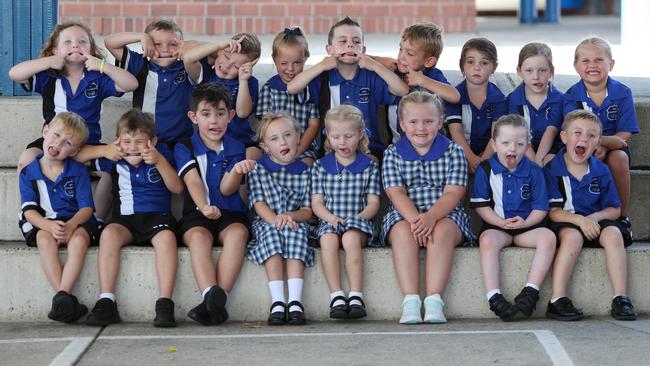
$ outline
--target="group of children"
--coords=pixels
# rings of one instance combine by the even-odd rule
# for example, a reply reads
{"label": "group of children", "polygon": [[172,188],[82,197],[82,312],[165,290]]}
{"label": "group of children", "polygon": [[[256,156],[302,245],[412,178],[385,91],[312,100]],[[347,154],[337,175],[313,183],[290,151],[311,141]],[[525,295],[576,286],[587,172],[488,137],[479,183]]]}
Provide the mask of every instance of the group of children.
{"label": "group of children", "polygon": [[[308,242],[310,231],[319,239],[322,266],[330,291],[330,318],[365,318],[362,246],[380,241],[391,245],[396,276],[403,296],[401,323],[446,323],[442,298],[450,273],[456,246],[476,241],[461,203],[468,185],[468,173],[475,175],[470,204],[484,221],[478,239],[486,294],[490,309],[504,321],[531,316],[539,299],[539,289],[553,263],[553,293],[545,315],[560,320],[577,320],[584,316],[565,294],[581,246],[604,246],[614,294],[612,316],[618,320],[637,317],[626,292],[626,246],[631,244],[629,212],[629,139],[639,131],[630,90],[607,75],[614,63],[608,43],[595,37],[577,46],[574,63],[581,80],[564,95],[552,86],[553,65],[549,46],[532,42],[522,49],[517,70],[523,82],[508,98],[489,79],[497,67],[497,48],[486,38],[469,39],[461,51],[460,68],[466,78],[455,89],[435,66],[442,51],[441,29],[432,23],[419,23],[404,29],[397,59],[367,56],[360,24],[347,17],[332,26],[326,47],[329,57],[303,72],[309,50],[304,33],[298,28],[286,28],[274,38],[272,56],[278,72],[259,89],[252,70],[260,55],[260,42],[253,33],[238,33],[226,42],[204,43],[183,40],[182,31],[171,21],[155,21],[141,33],[119,33],[108,36],[104,43],[119,67],[106,63],[88,28],[75,22],[57,25],[39,59],[23,62],[11,68],[10,78],[43,95],[44,124],[42,138],[30,144],[18,163],[23,216],[20,225],[28,245],[39,247],[44,271],[55,292],[48,318],[73,323],[89,311],[71,292],[81,271],[88,246],[99,243],[100,297],[86,319],[86,324],[105,325],[120,322],[115,293],[123,245],[153,245],[160,296],[155,305],[154,326],[175,327],[173,291],[177,266],[177,244],[187,245],[201,302],[188,312],[188,317],[207,326],[227,321],[226,302],[246,258],[266,269],[271,300],[268,325],[306,324],[302,295],[305,267],[313,266],[315,252]],[[536,249],[526,285],[511,304],[499,291],[499,250],[510,244]],[[133,108],[119,119],[113,144],[100,144],[99,114],[103,98],[133,91]],[[383,142],[378,114],[379,105],[386,105],[391,144]],[[424,301],[419,297],[419,252],[426,247]],[[380,208],[381,185],[391,203],[378,229],[373,221]],[[184,195],[183,213],[178,223],[171,212],[171,193]],[[339,249],[345,250],[345,266],[350,286],[347,297],[341,285]],[[58,246],[69,248],[65,266],[59,261]],[[214,244],[223,247],[215,267],[211,254]],[[99,178],[93,201],[89,173]],[[127,45],[141,42],[143,54],[127,49]],[[310,228],[314,214],[319,223]],[[260,122],[253,129],[252,115]]]}

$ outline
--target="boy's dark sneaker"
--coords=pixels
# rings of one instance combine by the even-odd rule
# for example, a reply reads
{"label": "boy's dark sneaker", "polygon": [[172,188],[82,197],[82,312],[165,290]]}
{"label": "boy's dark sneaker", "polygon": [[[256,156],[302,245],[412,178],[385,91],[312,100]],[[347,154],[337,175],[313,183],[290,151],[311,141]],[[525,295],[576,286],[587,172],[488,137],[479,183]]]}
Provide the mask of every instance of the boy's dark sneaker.
{"label": "boy's dark sneaker", "polygon": [[633,242],[633,237],[632,226],[629,217],[624,216],[620,216],[617,220],[618,223],[627,230],[627,233],[622,233],[625,239],[625,235],[629,235],[629,240]]}
{"label": "boy's dark sneaker", "polygon": [[229,316],[225,306],[227,300],[227,296],[225,292],[222,288],[217,285],[213,285],[210,289],[206,295],[204,301],[206,304],[208,314],[211,320],[211,324],[217,325],[222,323],[228,320]]}
{"label": "boy's dark sneaker", "polygon": [[189,318],[203,325],[211,325],[212,323],[206,307],[205,300],[195,307],[190,310],[187,314]]}
{"label": "boy's dark sneaker", "polygon": [[617,296],[612,300],[611,311],[611,315],[614,319],[619,320],[636,320],[636,315],[634,311],[634,308],[630,300],[627,296]]}
{"label": "boy's dark sneaker", "polygon": [[174,303],[171,299],[167,298],[159,298],[156,302],[155,306],[155,310],[156,314],[153,324],[156,327],[175,327],[176,325],[174,314]]}
{"label": "boy's dark sneaker", "polygon": [[47,317],[56,321],[71,323],[86,315],[88,308],[84,305],[79,303],[76,297],[64,291],[59,291],[53,298],[52,303],[52,307]]}
{"label": "boy's dark sneaker", "polygon": [[567,297],[561,297],[554,303],[549,301],[547,306],[546,317],[552,319],[563,321],[574,321],[583,319],[584,315],[581,309],[577,309],[573,304],[571,300]]}
{"label": "boy's dark sneaker", "polygon": [[116,303],[110,299],[106,298],[100,298],[96,303],[91,312],[88,316],[86,320],[86,324],[96,326],[106,326],[111,324],[120,323],[121,319],[118,312]]}
{"label": "boy's dark sneaker", "polygon": [[527,317],[530,317],[536,308],[536,304],[539,299],[539,291],[531,287],[527,286],[522,289],[522,290],[514,299],[516,306],[521,313]]}
{"label": "boy's dark sneaker", "polygon": [[516,306],[512,304],[505,299],[502,294],[499,293],[494,295],[489,299],[489,304],[491,312],[492,311],[504,321],[508,322],[513,320],[518,310]]}

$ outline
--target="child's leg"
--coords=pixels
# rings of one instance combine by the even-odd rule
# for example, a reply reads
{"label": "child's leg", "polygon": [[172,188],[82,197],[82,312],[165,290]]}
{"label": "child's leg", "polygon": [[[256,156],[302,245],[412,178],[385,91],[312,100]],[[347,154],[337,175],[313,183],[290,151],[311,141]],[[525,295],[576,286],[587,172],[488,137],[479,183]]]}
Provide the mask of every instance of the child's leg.
{"label": "child's leg", "polygon": [[216,273],[214,265],[212,261],[212,256],[213,236],[205,227],[196,226],[185,232],[183,236],[183,241],[189,249],[191,258],[192,268],[196,283],[200,292],[215,285],[216,283]]}
{"label": "child's leg", "polygon": [[93,193],[93,198],[95,205],[95,216],[101,220],[105,220],[108,218],[108,214],[111,208],[112,204],[111,200],[112,196],[112,179],[109,173],[105,172],[92,172],[91,175],[99,177],[97,184]]}
{"label": "child's leg", "polygon": [[617,227],[610,226],[603,229],[600,235],[599,242],[605,251],[607,272],[614,292],[614,296],[625,295],[627,294],[627,262],[625,249],[622,236]]}
{"label": "child's leg", "polygon": [[339,252],[340,244],[338,235],[331,233],[326,233],[320,237],[321,254],[321,258],[323,270],[330,292],[336,292],[342,290],[340,274],[340,267]]}
{"label": "child's leg", "polygon": [[17,164],[17,169],[19,173],[25,167],[35,160],[37,156],[43,153],[43,150],[38,148],[32,147],[25,149],[21,154],[20,154],[18,163]]}
{"label": "child's leg", "polygon": [[528,283],[532,283],[539,288],[543,282],[553,261],[556,244],[556,239],[554,234],[550,229],[543,228],[537,228],[515,236],[513,241],[516,246],[528,248],[536,248],[532,262],[528,277]]}
{"label": "child's leg", "polygon": [[118,274],[119,273],[121,256],[120,255],[121,248],[133,240],[133,236],[127,228],[120,224],[112,223],[105,227],[101,234],[98,258],[98,266],[100,289],[102,293],[114,293]]}
{"label": "child's leg", "polygon": [[178,259],[177,254],[176,236],[174,232],[170,230],[164,230],[157,233],[151,240],[151,242],[155,250],[155,254],[156,270],[158,279],[159,293],[159,298],[164,298],[171,299],[173,291],[176,276]]}
{"label": "child's leg", "polygon": [[408,295],[419,294],[419,254],[420,246],[416,243],[411,231],[410,222],[403,220],[396,223],[391,229],[389,233],[389,240],[392,247],[392,254],[395,273],[402,293],[404,296]]}
{"label": "child's leg", "polygon": [[71,293],[83,269],[86,253],[90,243],[90,237],[87,231],[81,227],[78,227],[73,233],[67,245],[67,258],[63,270],[59,290]]}
{"label": "child's leg", "polygon": [[501,249],[511,244],[512,240],[512,236],[499,230],[490,229],[483,232],[480,236],[479,240],[480,246],[479,245],[480,252],[481,270],[483,277],[485,289],[488,293],[499,288],[499,275],[500,271],[499,254]]}
{"label": "child's leg", "polygon": [[608,153],[606,160],[607,165],[611,171],[614,181],[621,203],[621,216],[629,217],[630,193],[631,180],[629,168],[629,159],[626,153],[621,150],[613,150]]}
{"label": "child's leg", "polygon": [[302,304],[302,294],[304,282],[304,271],[305,267],[303,261],[298,259],[287,259],[287,270],[288,304],[287,302],[288,310],[288,317],[287,322],[291,325],[304,325],[306,322],[304,314],[304,308]]}
{"label": "child's leg", "polygon": [[219,239],[223,246],[222,252],[217,261],[217,281],[218,285],[228,292],[232,289],[239,275],[243,265],[248,237],[248,230],[243,224],[237,223],[233,223],[220,232]]}
{"label": "child's leg", "polygon": [[58,249],[59,251],[59,245],[50,233],[44,230],[39,230],[36,235],[36,240],[43,270],[54,291],[59,291],[63,269],[60,259]]}
{"label": "child's leg", "polygon": [[563,228],[558,232],[558,237],[560,244],[553,266],[552,279],[552,293],[551,300],[557,299],[562,297],[566,297],[567,289],[575,264],[582,248],[584,239],[581,232],[574,228]]}
{"label": "child's leg", "polygon": [[363,260],[362,247],[366,240],[366,234],[359,230],[353,229],[346,231],[342,237],[342,243],[345,253],[345,264],[351,292],[362,292],[363,286]]}
{"label": "child's leg", "polygon": [[435,224],[433,235],[433,242],[427,242],[425,273],[425,286],[427,295],[436,294],[442,294],[446,287],[453,262],[454,254],[454,248],[463,242],[464,237],[458,226],[454,222],[448,218],[443,218]]}

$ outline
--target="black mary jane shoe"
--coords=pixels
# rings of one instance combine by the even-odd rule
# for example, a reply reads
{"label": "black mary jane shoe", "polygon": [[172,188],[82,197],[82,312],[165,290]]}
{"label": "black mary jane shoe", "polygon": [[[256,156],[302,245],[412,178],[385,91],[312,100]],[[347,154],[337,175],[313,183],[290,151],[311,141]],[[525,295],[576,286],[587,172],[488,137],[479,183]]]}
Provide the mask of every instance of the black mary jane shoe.
{"label": "black mary jane shoe", "polygon": [[[333,298],[330,304],[330,308],[329,317],[333,319],[343,319],[347,318],[348,314],[348,304],[347,300],[344,296],[340,296],[340,295]],[[334,306],[335,301],[336,302],[340,300],[344,303],[339,305]]]}
{"label": "black mary jane shoe", "polygon": [[287,323],[290,325],[306,325],[306,320],[304,312],[304,307],[302,303],[298,301],[292,301],[287,304],[287,309],[289,309],[293,306],[297,306],[300,307],[301,311],[288,311],[288,316]]}
{"label": "black mary jane shoe", "polygon": [[[364,301],[359,297],[357,296],[351,296],[348,300],[348,318],[353,319],[357,319],[361,318],[366,317],[367,314]],[[351,304],[349,303],[354,300],[356,300],[360,302],[360,304]]]}
{"label": "black mary jane shoe", "polygon": [[[271,306],[271,311],[267,321],[268,325],[273,326],[285,325],[287,322],[286,314],[287,306],[284,302],[276,301]],[[272,312],[276,306],[283,306],[283,311]]]}

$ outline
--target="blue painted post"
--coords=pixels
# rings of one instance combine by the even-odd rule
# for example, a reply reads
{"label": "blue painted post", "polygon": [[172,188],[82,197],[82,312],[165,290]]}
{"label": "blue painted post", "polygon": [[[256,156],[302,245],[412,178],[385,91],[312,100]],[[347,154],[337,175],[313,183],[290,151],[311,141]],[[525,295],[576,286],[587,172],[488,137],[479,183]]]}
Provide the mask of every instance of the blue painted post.
{"label": "blue painted post", "polygon": [[13,23],[13,18],[5,15],[12,14],[12,3],[7,1],[2,1],[0,4],[0,11],[6,16],[0,17],[0,95],[13,95],[13,82],[8,77],[8,72],[12,64],[14,54],[12,37]]}
{"label": "blue painted post", "polygon": [[559,23],[561,14],[561,0],[546,0],[546,11],[544,19],[544,22],[551,23]]}
{"label": "blue painted post", "polygon": [[536,14],[536,9],[535,0],[520,0],[519,17],[520,23],[525,24],[530,24],[535,22]]}

